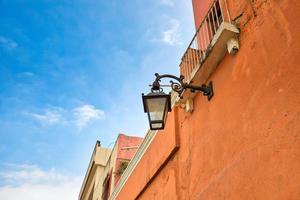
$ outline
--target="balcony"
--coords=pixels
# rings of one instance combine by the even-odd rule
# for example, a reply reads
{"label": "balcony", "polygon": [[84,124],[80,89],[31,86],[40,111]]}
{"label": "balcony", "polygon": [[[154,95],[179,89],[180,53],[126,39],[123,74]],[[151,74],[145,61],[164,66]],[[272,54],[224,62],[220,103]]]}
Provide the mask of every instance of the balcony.
{"label": "balcony", "polygon": [[[180,67],[180,74],[184,76],[187,83],[193,82],[193,84],[201,84],[205,83],[211,74],[215,69],[225,55],[229,47],[228,46],[232,40],[236,41],[239,34],[239,31],[237,27],[231,23],[230,17],[227,8],[226,1],[224,2],[220,0],[215,0],[212,4],[206,15],[201,23],[188,47],[183,56],[181,60]],[[189,91],[185,91],[182,97],[184,99],[193,97],[195,95]],[[224,16],[225,12],[227,14],[225,18]]]}

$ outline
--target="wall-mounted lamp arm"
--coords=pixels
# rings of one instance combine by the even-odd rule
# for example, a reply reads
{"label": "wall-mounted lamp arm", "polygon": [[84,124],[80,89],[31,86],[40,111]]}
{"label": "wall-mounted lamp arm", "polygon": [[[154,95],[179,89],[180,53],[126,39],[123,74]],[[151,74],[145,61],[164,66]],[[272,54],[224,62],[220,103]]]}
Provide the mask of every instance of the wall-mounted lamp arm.
{"label": "wall-mounted lamp arm", "polygon": [[170,78],[176,80],[176,82],[170,81],[172,90],[176,92],[177,92],[180,97],[185,89],[189,89],[192,91],[190,92],[200,91],[204,94],[203,95],[208,97],[208,100],[210,100],[213,96],[214,95],[212,82],[209,82],[209,84],[207,86],[204,84],[200,86],[196,86],[191,84],[188,84],[183,82],[184,78],[182,75],[179,77],[173,75],[167,74],[160,75],[157,73],[155,73],[156,78],[152,85],[151,91],[161,91],[162,89],[160,83],[161,79],[166,78]]}

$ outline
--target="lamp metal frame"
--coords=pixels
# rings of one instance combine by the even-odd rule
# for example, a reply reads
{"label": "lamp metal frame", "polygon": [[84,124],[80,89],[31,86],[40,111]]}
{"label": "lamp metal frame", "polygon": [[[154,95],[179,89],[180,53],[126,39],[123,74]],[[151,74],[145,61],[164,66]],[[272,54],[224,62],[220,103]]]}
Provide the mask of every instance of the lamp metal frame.
{"label": "lamp metal frame", "polygon": [[209,101],[210,101],[214,95],[213,84],[211,81],[207,84],[209,85],[203,84],[200,86],[189,84],[184,82],[184,76],[182,75],[179,77],[173,75],[167,74],[160,75],[157,73],[155,73],[156,78],[151,86],[152,86],[151,91],[162,91],[162,87],[160,83],[162,78],[170,78],[175,80],[177,82],[171,81],[173,80],[170,81],[171,85],[170,86],[172,90],[178,93],[181,98],[184,91],[184,90],[189,89],[190,89],[190,91],[194,93],[194,92],[198,91],[202,92],[205,97],[206,95]]}

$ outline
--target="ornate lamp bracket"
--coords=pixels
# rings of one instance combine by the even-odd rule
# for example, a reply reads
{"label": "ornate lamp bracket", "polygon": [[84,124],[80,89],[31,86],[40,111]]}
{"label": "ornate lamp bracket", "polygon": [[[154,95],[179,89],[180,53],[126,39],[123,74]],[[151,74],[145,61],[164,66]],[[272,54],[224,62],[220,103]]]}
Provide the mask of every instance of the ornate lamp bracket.
{"label": "ornate lamp bracket", "polygon": [[153,92],[162,91],[161,84],[160,85],[161,79],[166,78],[174,79],[175,81],[175,83],[172,79],[170,82],[171,84],[170,86],[172,90],[178,93],[181,98],[182,95],[184,90],[189,89],[190,89],[191,92],[195,92],[198,91],[202,92],[204,96],[208,96],[207,97],[210,101],[214,94],[212,81],[211,83],[210,81],[208,85],[203,84],[200,86],[189,84],[186,83],[182,80],[184,80],[184,76],[181,75],[180,77],[168,74],[159,75],[158,73],[155,73],[156,78],[151,86],[152,86],[151,91]]}

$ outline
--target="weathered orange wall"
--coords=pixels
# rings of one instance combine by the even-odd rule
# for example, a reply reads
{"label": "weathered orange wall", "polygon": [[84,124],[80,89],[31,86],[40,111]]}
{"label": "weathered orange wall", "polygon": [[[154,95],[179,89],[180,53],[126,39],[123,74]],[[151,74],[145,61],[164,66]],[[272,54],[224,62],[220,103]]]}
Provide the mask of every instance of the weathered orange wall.
{"label": "weathered orange wall", "polygon": [[233,19],[242,14],[235,22],[241,29],[239,52],[233,56],[227,54],[210,78],[214,85],[215,95],[209,103],[200,93],[195,97],[194,104],[195,109],[192,114],[188,114],[178,107],[173,109],[168,118],[166,129],[159,132],[120,192],[117,199],[123,200],[142,199],[162,199],[166,200],[185,199],[196,200],[207,199],[273,199],[296,200],[300,199],[300,25],[300,0],[259,0],[253,1],[243,0],[237,1],[227,0],[231,14]]}
{"label": "weathered orange wall", "polygon": [[127,200],[131,200],[135,198],[141,194],[143,190],[158,170],[168,158],[171,155],[175,153],[179,145],[178,142],[179,140],[176,133],[176,126],[175,122],[178,120],[175,117],[175,112],[171,112],[168,117],[168,122],[164,130],[160,131],[155,137],[144,156],[141,159],[139,163],[134,170],[134,171],[130,176],[125,185],[118,196],[118,199]]}

